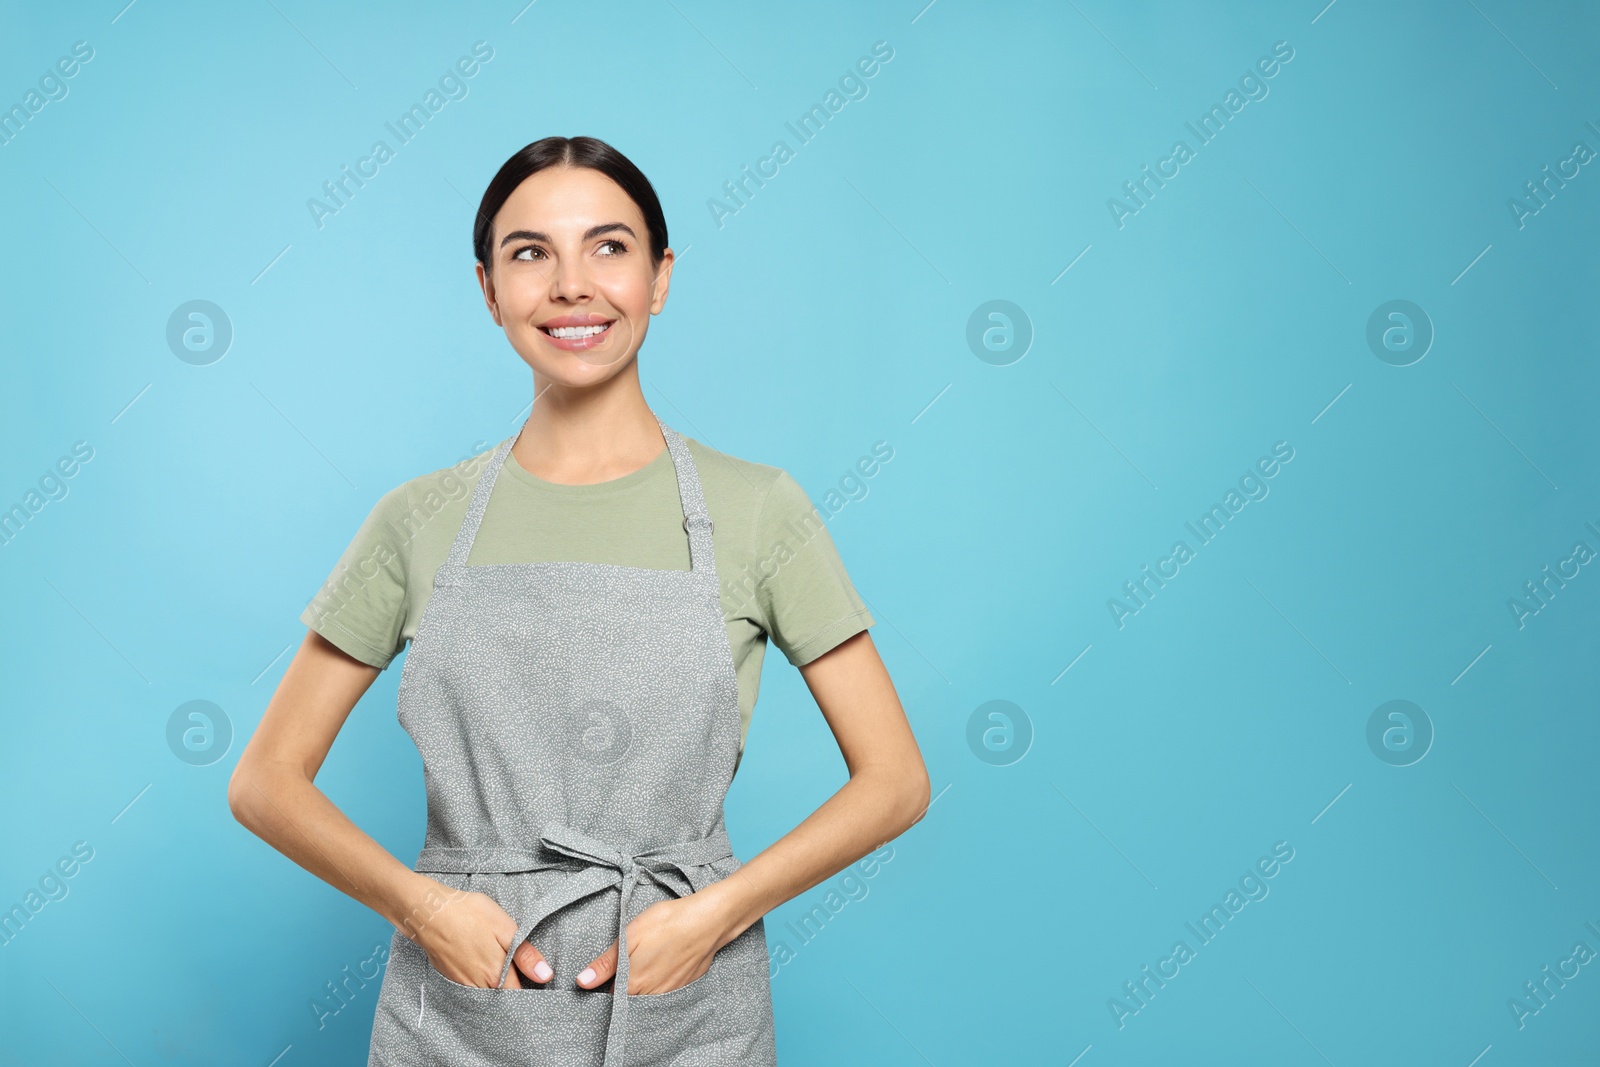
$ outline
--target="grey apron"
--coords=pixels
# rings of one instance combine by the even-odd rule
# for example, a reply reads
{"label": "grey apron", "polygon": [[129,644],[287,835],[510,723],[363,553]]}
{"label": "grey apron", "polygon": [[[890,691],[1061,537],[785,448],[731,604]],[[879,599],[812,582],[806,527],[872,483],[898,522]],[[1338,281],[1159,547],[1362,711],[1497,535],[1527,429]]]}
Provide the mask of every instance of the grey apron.
{"label": "grey apron", "polygon": [[[610,989],[583,991],[574,979],[649,904],[695,892],[738,870],[724,825],[723,801],[738,760],[741,721],[737,684],[716,578],[711,524],[696,466],[683,438],[657,417],[675,469],[692,567],[687,571],[577,562],[466,565],[497,476],[517,435],[501,442],[480,479],[407,654],[398,693],[399,719],[421,753],[427,796],[427,835],[415,869],[452,888],[489,894],[520,924],[499,973],[504,981],[517,946],[529,938],[556,971],[544,988],[504,989],[461,985],[433,970],[425,953],[399,928],[394,935],[374,1019],[369,1064],[680,1066],[776,1064],[774,1027],[764,923],[758,920],[717,952],[707,973],[686,986],[660,994],[627,994],[628,958],[624,939]],[[427,922],[425,908],[408,921]]]}

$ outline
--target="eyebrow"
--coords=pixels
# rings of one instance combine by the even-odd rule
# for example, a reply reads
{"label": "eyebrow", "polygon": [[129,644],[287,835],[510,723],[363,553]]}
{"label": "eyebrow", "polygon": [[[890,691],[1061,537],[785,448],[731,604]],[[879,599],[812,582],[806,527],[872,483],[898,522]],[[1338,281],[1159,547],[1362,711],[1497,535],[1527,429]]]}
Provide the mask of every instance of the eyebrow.
{"label": "eyebrow", "polygon": [[[582,235],[581,241],[586,243],[596,237],[609,232],[621,231],[638,240],[632,229],[619,221],[593,226]],[[548,235],[539,231],[515,230],[506,234],[499,243],[503,247],[514,240],[526,240],[553,243]]]}

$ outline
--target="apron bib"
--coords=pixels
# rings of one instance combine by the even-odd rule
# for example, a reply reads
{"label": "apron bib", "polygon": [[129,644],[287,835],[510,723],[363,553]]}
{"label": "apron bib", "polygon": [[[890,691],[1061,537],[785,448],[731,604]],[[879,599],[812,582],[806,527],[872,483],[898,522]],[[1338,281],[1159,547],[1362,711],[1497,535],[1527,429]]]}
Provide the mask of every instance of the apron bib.
{"label": "apron bib", "polygon": [[398,715],[422,756],[427,799],[426,841],[414,869],[447,886],[489,894],[520,924],[500,972],[503,981],[517,946],[529,939],[557,972],[545,988],[502,989],[463,986],[434,971],[422,949],[396,929],[374,1019],[369,1065],[593,1065],[607,1067],[766,1067],[777,1063],[764,923],[760,919],[717,952],[705,976],[667,993],[626,995],[628,959],[623,943],[611,991],[586,991],[573,984],[577,973],[617,938],[625,924],[655,901],[685,896],[730,875],[741,866],[727,839],[722,806],[738,760],[741,718],[736,677],[716,580],[711,523],[694,459],[682,437],[657,417],[675,469],[693,567],[687,571],[575,562],[466,565],[496,479],[520,431],[500,444],[481,477],[410,646],[399,687]]}

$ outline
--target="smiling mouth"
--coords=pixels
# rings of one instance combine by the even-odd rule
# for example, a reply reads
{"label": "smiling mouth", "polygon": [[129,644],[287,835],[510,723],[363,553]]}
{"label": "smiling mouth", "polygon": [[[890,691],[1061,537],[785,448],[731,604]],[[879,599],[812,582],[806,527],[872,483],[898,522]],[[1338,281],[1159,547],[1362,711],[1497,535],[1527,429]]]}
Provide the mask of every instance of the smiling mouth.
{"label": "smiling mouth", "polygon": [[570,326],[549,328],[545,327],[538,327],[545,335],[562,340],[579,340],[597,337],[608,331],[614,323],[614,321],[605,323],[585,326]]}

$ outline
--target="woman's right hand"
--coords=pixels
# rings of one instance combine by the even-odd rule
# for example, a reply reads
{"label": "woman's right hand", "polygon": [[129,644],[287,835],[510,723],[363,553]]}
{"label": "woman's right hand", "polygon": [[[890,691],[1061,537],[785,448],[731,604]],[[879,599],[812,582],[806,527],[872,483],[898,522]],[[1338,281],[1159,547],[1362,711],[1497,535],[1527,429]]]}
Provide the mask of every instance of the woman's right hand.
{"label": "woman's right hand", "polygon": [[[512,938],[517,934],[518,925],[496,900],[484,893],[458,890],[429,879],[431,891],[446,901],[412,937],[424,951],[432,967],[447,979],[462,985],[486,988],[495,987]],[[525,988],[524,976],[539,986],[553,978],[553,970],[532,943],[525,940],[518,950],[500,988]]]}

